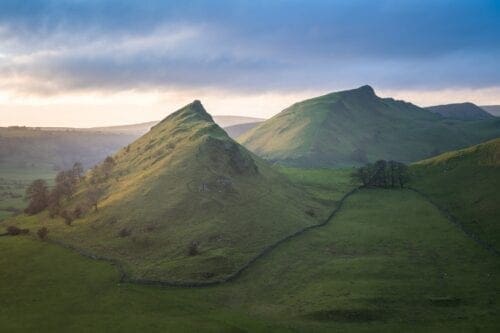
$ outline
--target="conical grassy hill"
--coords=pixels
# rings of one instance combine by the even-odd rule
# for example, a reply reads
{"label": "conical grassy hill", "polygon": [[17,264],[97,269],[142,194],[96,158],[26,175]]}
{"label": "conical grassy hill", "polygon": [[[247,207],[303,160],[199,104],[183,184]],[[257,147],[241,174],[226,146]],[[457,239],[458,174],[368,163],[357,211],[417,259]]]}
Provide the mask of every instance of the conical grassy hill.
{"label": "conical grassy hill", "polygon": [[[281,238],[305,226],[321,222],[327,215],[328,208],[313,200],[268,165],[234,141],[215,123],[199,101],[195,101],[167,117],[143,136],[113,156],[114,164],[108,176],[94,184],[90,173],[73,198],[62,207],[72,212],[76,207],[85,207],[86,213],[70,226],[65,225],[60,218],[50,219],[46,212],[34,217],[18,217],[18,222],[32,224],[31,228],[45,224],[49,230],[49,239],[60,241],[91,253],[120,261],[133,277],[157,280],[206,282],[222,279],[237,270],[266,247]],[[97,211],[88,204],[88,194],[95,186],[103,190]]]}

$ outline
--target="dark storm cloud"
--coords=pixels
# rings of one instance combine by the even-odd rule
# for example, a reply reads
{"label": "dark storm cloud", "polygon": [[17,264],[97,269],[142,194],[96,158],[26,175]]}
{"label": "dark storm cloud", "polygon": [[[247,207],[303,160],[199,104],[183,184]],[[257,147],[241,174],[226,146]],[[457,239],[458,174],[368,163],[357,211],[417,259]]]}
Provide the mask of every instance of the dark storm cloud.
{"label": "dark storm cloud", "polygon": [[324,89],[368,83],[387,88],[415,88],[484,87],[500,85],[500,6],[497,1],[178,1],[33,1],[0,1],[0,75],[7,77],[27,76],[26,89],[51,92],[75,89],[102,89],[117,90],[133,88],[178,87],[211,87],[243,91],[318,88]]}

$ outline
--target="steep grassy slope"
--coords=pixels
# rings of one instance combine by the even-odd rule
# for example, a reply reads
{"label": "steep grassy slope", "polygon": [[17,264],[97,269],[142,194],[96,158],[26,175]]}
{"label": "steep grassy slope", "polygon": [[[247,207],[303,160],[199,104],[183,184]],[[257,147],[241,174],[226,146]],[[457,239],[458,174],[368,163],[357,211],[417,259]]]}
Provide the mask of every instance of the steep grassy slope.
{"label": "steep grassy slope", "polygon": [[449,152],[433,158],[416,163],[412,167],[414,178],[411,185],[429,196],[434,201],[448,210],[469,230],[483,239],[494,245],[496,249],[500,251],[500,225],[499,221],[500,205],[500,138],[462,150]]}
{"label": "steep grassy slope", "polygon": [[263,158],[292,166],[336,166],[357,165],[380,159],[392,159],[404,162],[409,162],[435,155],[441,152],[474,144],[500,135],[500,120],[466,121],[447,119],[411,104],[388,98],[378,98],[370,86],[364,86],[357,89],[333,93],[297,103],[238,138],[243,145]]}
{"label": "steep grassy slope", "polygon": [[[99,255],[121,260],[133,277],[177,281],[212,281],[226,277],[238,269],[266,246],[304,226],[320,222],[330,209],[303,193],[283,176],[235,142],[215,123],[200,102],[196,101],[169,116],[136,141],[118,152],[114,157],[116,164],[107,180],[99,185],[105,190],[97,212],[88,208],[85,216],[68,228],[60,219],[50,220],[45,213],[31,218],[19,217],[17,221],[48,226],[51,237]],[[87,194],[92,185],[84,184],[72,200],[64,205],[63,209],[71,211],[78,206],[85,207]]]}
{"label": "steep grassy slope", "polygon": [[446,118],[458,119],[465,120],[477,120],[492,119],[495,117],[478,106],[472,103],[468,102],[466,103],[458,103],[441,105],[426,107],[427,110],[440,115]]}
{"label": "steep grassy slope", "polygon": [[[43,332],[66,331],[147,332],[334,332],[494,332],[499,330],[499,260],[480,248],[443,217],[437,209],[413,192],[397,190],[365,190],[348,199],[344,210],[328,225],[281,246],[270,255],[257,262],[236,281],[210,288],[161,288],[117,283],[118,275],[112,266],[79,256],[75,253],[56,246],[22,237],[0,237],[0,266],[10,268],[0,270],[0,285],[12,286],[14,280],[16,288],[0,288],[0,320],[4,331],[29,330]],[[323,172],[306,174],[301,181],[320,177]]]}

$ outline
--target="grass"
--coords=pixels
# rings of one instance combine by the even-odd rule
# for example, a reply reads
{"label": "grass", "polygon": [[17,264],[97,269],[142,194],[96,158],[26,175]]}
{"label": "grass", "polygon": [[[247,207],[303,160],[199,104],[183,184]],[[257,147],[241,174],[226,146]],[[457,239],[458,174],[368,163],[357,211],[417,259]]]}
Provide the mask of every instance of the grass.
{"label": "grass", "polygon": [[[116,164],[110,176],[99,184],[106,191],[99,203],[99,210],[95,211],[88,206],[86,198],[90,180],[81,184],[73,198],[63,204],[63,209],[71,211],[79,205],[87,213],[67,227],[60,218],[50,219],[45,212],[33,217],[20,216],[9,223],[32,229],[41,224],[48,228],[52,238],[97,255],[117,260],[123,263],[128,273],[135,278],[180,282],[210,282],[225,279],[261,252],[264,248],[306,226],[321,223],[333,208],[309,193],[305,193],[288,179],[232,140],[212,119],[199,102],[194,102],[166,118],[145,135],[114,155]],[[193,242],[198,244],[198,255],[190,255],[188,249]]]}
{"label": "grass", "polygon": [[333,204],[341,198],[344,194],[360,184],[355,183],[351,177],[351,175],[354,170],[353,168],[334,169],[324,168],[310,168],[308,169],[291,167],[276,165],[275,168],[286,176],[295,184],[302,187],[307,192],[311,194],[315,197],[326,202],[329,206],[333,207]]}
{"label": "grass", "polygon": [[447,151],[464,147],[500,136],[500,119],[494,119],[478,121],[466,121],[454,119],[447,119],[409,103],[388,98],[378,98],[370,87],[365,86],[357,89],[333,93],[296,103],[237,138],[244,146],[267,160],[290,166],[301,167],[342,167],[363,164],[381,159],[394,160],[407,163],[416,161]]}
{"label": "grass", "polygon": [[347,199],[345,208],[330,224],[284,244],[255,264],[236,281],[215,287],[195,289],[187,288],[163,288],[117,283],[117,272],[108,264],[84,258],[71,251],[26,237],[0,237],[0,266],[9,268],[0,271],[0,284],[16,288],[0,288],[0,320],[5,331],[136,331],[237,332],[241,331],[262,332],[294,331],[323,332],[339,331],[368,332],[497,331],[499,327],[499,259],[492,256],[467,238],[441,215],[437,209],[413,192],[402,190],[364,190]]}
{"label": "grass", "polygon": [[454,215],[465,228],[491,244],[500,251],[500,225],[498,221],[498,214],[500,199],[500,138],[465,149],[446,153],[413,165],[412,170],[415,175],[411,185],[425,193],[434,201]]}

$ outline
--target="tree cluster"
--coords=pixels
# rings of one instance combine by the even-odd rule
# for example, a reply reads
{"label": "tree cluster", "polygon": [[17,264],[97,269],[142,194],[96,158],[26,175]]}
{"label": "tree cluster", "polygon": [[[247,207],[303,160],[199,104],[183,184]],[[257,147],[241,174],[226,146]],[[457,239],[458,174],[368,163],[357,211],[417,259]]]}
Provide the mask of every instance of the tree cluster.
{"label": "tree cluster", "polygon": [[358,181],[359,181],[366,187],[372,187],[391,188],[398,187],[403,188],[410,178],[408,167],[404,163],[393,161],[380,160],[374,163],[371,163],[359,168],[353,173],[353,177]]}
{"label": "tree cluster", "polygon": [[71,198],[75,191],[77,184],[83,180],[83,168],[81,163],[75,163],[71,169],[59,172],[55,179],[55,185],[51,191],[49,191],[46,181],[41,179],[38,179],[32,182],[26,191],[26,198],[29,202],[25,212],[28,214],[36,214],[49,207],[50,214],[54,216],[58,214],[60,209],[60,204],[62,200]]}
{"label": "tree cluster", "polygon": [[105,181],[109,178],[114,167],[116,163],[112,156],[108,156],[103,162],[91,169],[90,178],[89,182],[92,184],[97,184],[101,183]]}

